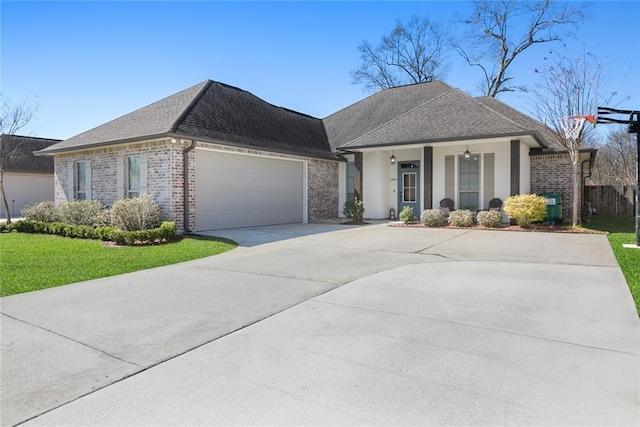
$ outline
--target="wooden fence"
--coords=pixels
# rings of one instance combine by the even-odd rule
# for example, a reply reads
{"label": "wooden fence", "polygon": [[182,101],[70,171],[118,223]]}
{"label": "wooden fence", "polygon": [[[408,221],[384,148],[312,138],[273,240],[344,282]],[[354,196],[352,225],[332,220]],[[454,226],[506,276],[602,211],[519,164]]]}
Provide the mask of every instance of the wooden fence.
{"label": "wooden fence", "polygon": [[631,186],[593,185],[595,186],[585,186],[584,191],[584,201],[591,203],[592,208],[595,208],[598,215],[615,216],[635,216],[635,187]]}

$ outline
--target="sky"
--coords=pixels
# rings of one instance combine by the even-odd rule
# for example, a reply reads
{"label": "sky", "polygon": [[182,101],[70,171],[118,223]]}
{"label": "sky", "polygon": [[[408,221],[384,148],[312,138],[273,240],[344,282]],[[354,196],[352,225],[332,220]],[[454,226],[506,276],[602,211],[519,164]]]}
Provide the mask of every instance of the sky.
{"label": "sky", "polygon": [[[268,102],[320,118],[325,117],[369,95],[362,86],[352,84],[350,72],[361,64],[357,47],[364,39],[374,44],[391,31],[398,19],[407,20],[414,15],[440,22],[459,34],[453,18],[469,14],[473,5],[467,1],[354,2],[272,1],[249,2],[187,1],[2,1],[0,5],[0,93],[13,104],[28,98],[37,109],[35,118],[20,134],[59,139],[66,139],[208,79],[225,83],[248,91]],[[534,46],[516,59],[511,70],[516,84],[533,86],[538,75],[533,71],[541,67],[551,48],[571,57],[580,57],[586,51],[605,63],[606,90],[619,93],[615,108],[640,110],[640,1],[591,1],[586,9],[589,17],[564,44]],[[468,66],[453,50],[450,56],[450,72],[443,81],[473,96],[483,95],[478,89],[482,77],[479,70]],[[534,112],[530,95],[518,93],[497,96],[500,100],[526,113]]]}

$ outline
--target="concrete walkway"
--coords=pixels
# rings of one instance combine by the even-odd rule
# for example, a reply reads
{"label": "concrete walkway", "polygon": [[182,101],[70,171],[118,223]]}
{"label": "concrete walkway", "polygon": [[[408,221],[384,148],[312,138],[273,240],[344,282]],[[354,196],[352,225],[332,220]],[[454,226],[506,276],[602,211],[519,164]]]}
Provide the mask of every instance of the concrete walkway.
{"label": "concrete walkway", "polygon": [[247,238],[243,247],[215,257],[0,299],[2,324],[1,397],[2,425],[27,425],[343,424],[581,424],[637,425],[640,418],[640,322],[626,284],[604,235],[592,235],[402,228],[382,224],[360,227],[314,225],[297,233],[291,228],[260,230],[260,240]]}

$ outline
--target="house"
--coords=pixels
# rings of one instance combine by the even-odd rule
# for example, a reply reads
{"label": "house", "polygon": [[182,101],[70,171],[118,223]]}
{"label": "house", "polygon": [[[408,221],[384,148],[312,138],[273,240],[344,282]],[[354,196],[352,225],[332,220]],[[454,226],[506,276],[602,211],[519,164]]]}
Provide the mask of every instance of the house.
{"label": "house", "polygon": [[[52,158],[36,156],[32,153],[60,142],[60,140],[16,135],[0,135],[2,143],[2,153],[6,154],[11,153],[12,160],[7,163],[4,171],[3,184],[9,208],[9,213],[12,218],[18,217],[25,207],[44,201],[54,200],[54,162]],[[0,218],[7,218],[4,206],[0,202]]]}
{"label": "house", "polygon": [[[452,198],[456,208],[484,209],[492,198],[539,191],[564,192],[565,217],[569,217],[571,198],[571,162],[556,142],[553,130],[491,97],[474,98],[438,80],[383,90],[323,119],[319,119],[267,103],[249,92],[218,82],[206,81],[38,152],[55,158],[55,202],[78,199],[96,199],[108,206],[118,199],[148,193],[160,204],[166,217],[175,220],[181,230],[190,231],[313,221],[338,216],[345,201],[356,197],[365,203],[367,218],[388,218],[391,208],[397,212],[405,205],[413,206],[416,213],[438,205],[441,198]],[[594,152],[584,151],[585,171]]]}

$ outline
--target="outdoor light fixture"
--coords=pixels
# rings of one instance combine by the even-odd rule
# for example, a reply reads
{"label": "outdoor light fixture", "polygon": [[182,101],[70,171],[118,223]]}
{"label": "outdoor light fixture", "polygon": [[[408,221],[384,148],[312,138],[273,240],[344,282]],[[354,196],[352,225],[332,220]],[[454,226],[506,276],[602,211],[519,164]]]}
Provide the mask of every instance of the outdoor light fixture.
{"label": "outdoor light fixture", "polygon": [[467,145],[467,149],[464,153],[464,159],[468,161],[469,159],[470,161],[471,155],[471,154],[469,150],[468,151],[468,147]]}
{"label": "outdoor light fixture", "polygon": [[392,151],[392,154],[389,159],[391,165],[395,165],[396,163],[396,158],[393,153]]}

